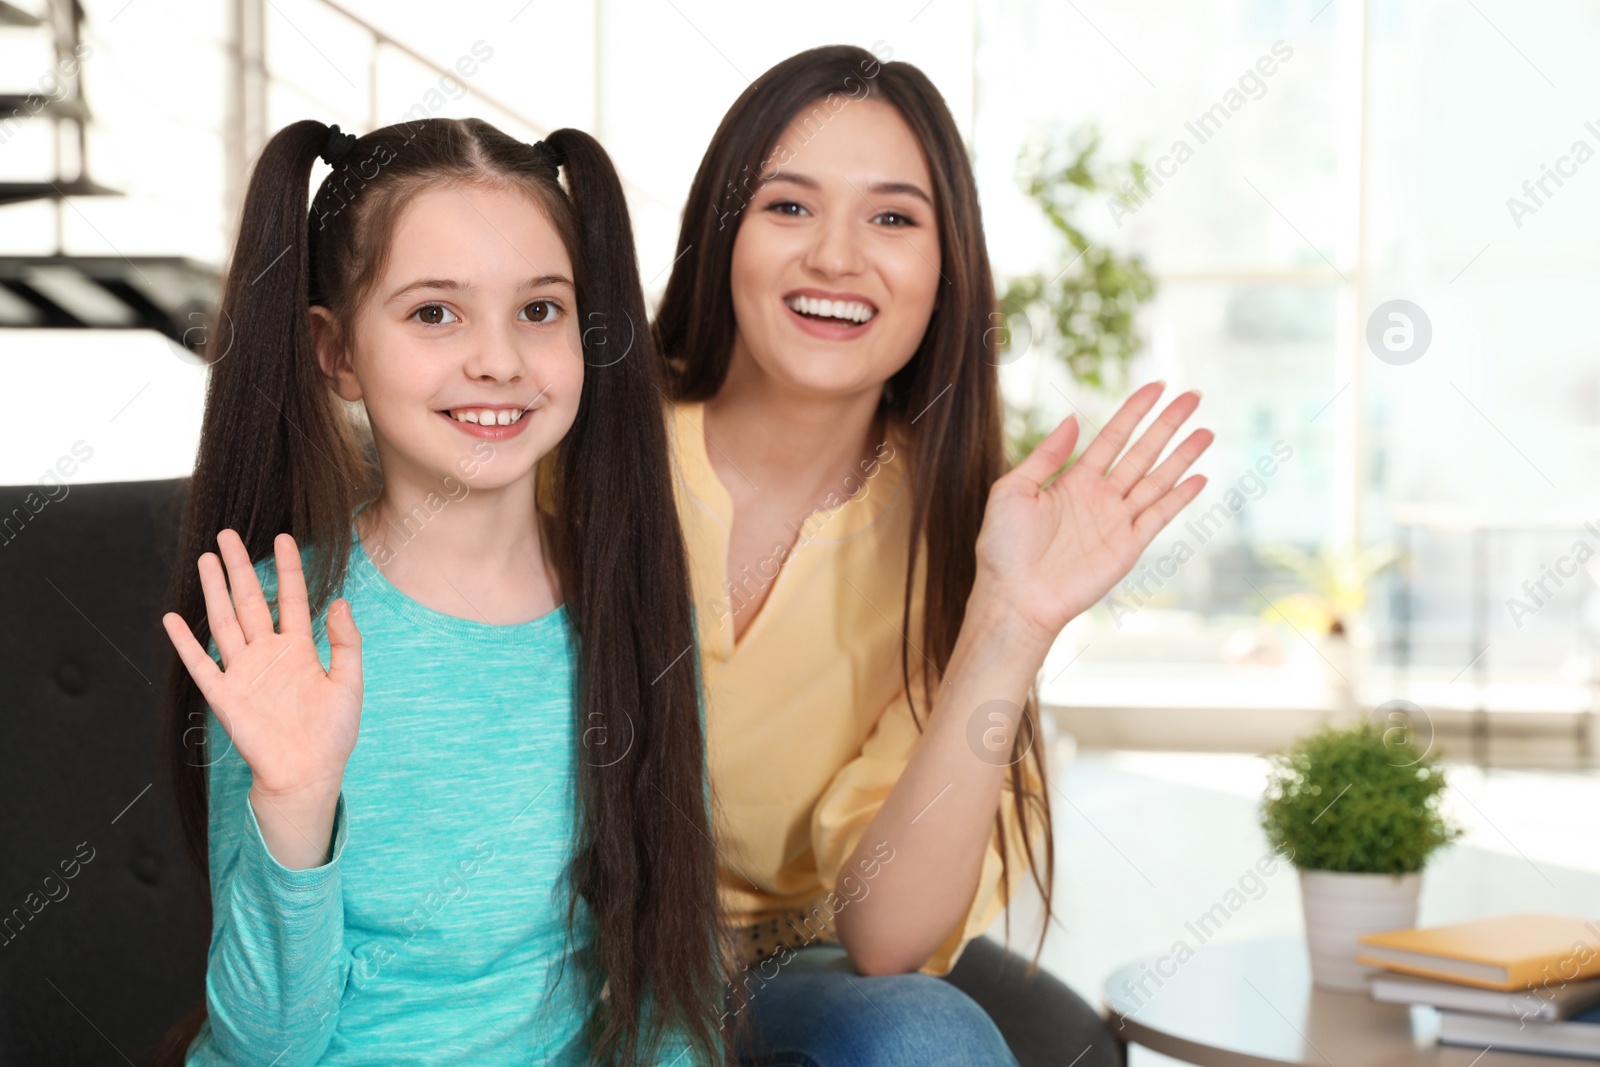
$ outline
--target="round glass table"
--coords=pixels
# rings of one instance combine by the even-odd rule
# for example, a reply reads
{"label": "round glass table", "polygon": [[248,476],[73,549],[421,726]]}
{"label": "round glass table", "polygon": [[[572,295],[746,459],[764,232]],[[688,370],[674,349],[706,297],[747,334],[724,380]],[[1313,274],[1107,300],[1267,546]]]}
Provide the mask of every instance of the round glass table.
{"label": "round glass table", "polygon": [[1325,991],[1312,987],[1303,939],[1284,939],[1202,945],[1187,956],[1168,955],[1123,966],[1106,979],[1105,994],[1109,1027],[1125,1041],[1201,1067],[1282,1067],[1289,1064],[1325,1067],[1559,1067],[1600,1061],[1436,1044],[1439,1014],[1431,1008],[1374,1002],[1368,995]]}

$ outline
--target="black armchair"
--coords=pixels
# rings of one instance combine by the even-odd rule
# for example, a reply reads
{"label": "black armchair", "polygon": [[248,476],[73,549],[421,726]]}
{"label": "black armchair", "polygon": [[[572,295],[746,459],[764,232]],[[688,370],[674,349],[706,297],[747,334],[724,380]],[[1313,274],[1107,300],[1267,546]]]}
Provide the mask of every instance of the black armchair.
{"label": "black armchair", "polygon": [[201,1000],[210,920],[199,876],[181,847],[158,756],[170,647],[161,625],[187,482],[152,481],[47,487],[0,487],[0,661],[5,685],[0,700],[0,843],[0,1065],[149,1064],[164,1033]]}

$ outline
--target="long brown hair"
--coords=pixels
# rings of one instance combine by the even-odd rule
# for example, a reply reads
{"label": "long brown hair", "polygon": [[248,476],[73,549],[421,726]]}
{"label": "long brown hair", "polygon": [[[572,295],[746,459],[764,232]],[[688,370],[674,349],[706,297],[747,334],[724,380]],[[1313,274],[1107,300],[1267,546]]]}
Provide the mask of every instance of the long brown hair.
{"label": "long brown hair", "polygon": [[[277,532],[318,547],[307,570],[314,612],[321,612],[343,586],[355,507],[376,494],[376,475],[368,448],[323,377],[313,347],[309,307],[326,305],[343,333],[383,268],[395,221],[418,190],[447,183],[476,183],[523,192],[544,210],[572,255],[586,366],[576,421],[544,466],[551,509],[541,516],[569,615],[580,638],[574,721],[632,743],[595,764],[577,754],[580,820],[570,872],[569,939],[580,897],[593,916],[592,942],[575,955],[588,1016],[583,1025],[594,1062],[632,1064],[674,1037],[687,1040],[707,1063],[727,1056],[715,1031],[722,972],[716,946],[719,922],[695,660],[673,665],[694,639],[686,561],[674,507],[660,397],[661,372],[648,335],[629,215],[618,175],[601,145],[579,130],[557,130],[539,150],[479,120],[430,119],[382,128],[359,138],[307,204],[311,170],[330,137],[327,125],[296,121],[267,142],[251,178],[211,349],[209,390],[172,591],[179,610],[202,643],[209,633],[195,562],[224,527],[237,530],[254,559],[269,558]],[[184,837],[202,872],[208,858],[203,696],[174,656],[165,734]]]}
{"label": "long brown hair", "polygon": [[[880,409],[910,443],[912,458],[911,528],[905,599],[902,611],[902,673],[916,715],[910,677],[911,606],[920,547],[927,544],[922,652],[942,676],[951,658],[975,575],[975,548],[989,488],[1006,469],[997,363],[998,334],[991,326],[996,300],[971,162],[945,102],[926,75],[906,62],[882,62],[871,52],[854,46],[826,46],[800,53],[771,68],[748,86],[725,115],[702,160],[685,208],[674,266],[653,325],[675,399],[707,400],[719,393],[729,368],[736,328],[730,283],[733,248],[746,201],[772,169],[771,154],[786,126],[820,123],[855,99],[877,98],[896,108],[920,143],[932,178],[939,225],[943,289],[915,355],[887,383]],[[1027,863],[1046,907],[1039,948],[1050,921],[1054,858],[1044,747],[1040,741],[1037,702],[1030,694],[1017,728],[1009,781]],[[1009,850],[1003,847],[1002,889],[1009,897],[1012,871]],[[1029,789],[1022,760],[1033,760],[1042,788]],[[1043,831],[1042,856],[1035,856],[1034,837]]]}

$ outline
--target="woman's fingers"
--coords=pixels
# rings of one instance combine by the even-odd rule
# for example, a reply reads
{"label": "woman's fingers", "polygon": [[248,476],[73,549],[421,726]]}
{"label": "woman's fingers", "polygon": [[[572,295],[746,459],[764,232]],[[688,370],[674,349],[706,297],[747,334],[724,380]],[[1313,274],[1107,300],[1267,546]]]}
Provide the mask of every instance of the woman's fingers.
{"label": "woman's fingers", "polygon": [[1079,435],[1079,427],[1075,416],[1069,415],[1028,454],[1010,473],[1023,481],[1035,492],[1070,459]]}
{"label": "woman's fingers", "polygon": [[1214,433],[1208,429],[1199,429],[1190,434],[1159,466],[1143,479],[1127,494],[1126,500],[1136,515],[1170,490],[1194,462],[1214,440]]}
{"label": "woman's fingers", "polygon": [[180,658],[209,703],[216,703],[211,699],[215,684],[222,676],[222,672],[205,649],[200,645],[182,616],[174,612],[168,612],[162,618],[163,625]]}
{"label": "woman's fingers", "polygon": [[1111,470],[1109,481],[1118,492],[1126,496],[1139,480],[1147,474],[1156,463],[1162,451],[1183,423],[1199,405],[1199,393],[1190,391],[1181,395],[1172,402]]}
{"label": "woman's fingers", "polygon": [[274,631],[271,614],[247,550],[238,534],[229,528],[218,534],[219,547],[228,572],[228,577],[237,616],[246,641],[251,641],[271,635]]}
{"label": "woman's fingers", "polygon": [[1139,514],[1132,524],[1141,552],[1180,510],[1194,499],[1204,487],[1207,479],[1202,475],[1195,475],[1182,482]]}
{"label": "woman's fingers", "polygon": [[326,628],[330,646],[330,668],[328,674],[330,679],[342,685],[359,688],[361,681],[361,636],[352,618],[350,606],[346,600],[338,598],[328,608]]}
{"label": "woman's fingers", "polygon": [[1104,475],[1111,467],[1141,420],[1155,404],[1164,388],[1164,382],[1151,382],[1133,393],[1090,444],[1078,461],[1078,465],[1097,475]]}
{"label": "woman's fingers", "polygon": [[222,659],[225,669],[245,646],[245,638],[235,615],[232,601],[229,595],[220,559],[214,553],[206,552],[200,558],[197,564],[206,605],[208,625]]}
{"label": "woman's fingers", "polygon": [[311,636],[311,627],[308,596],[298,549],[293,537],[288,534],[279,534],[274,541],[275,558],[278,581],[279,624],[281,633]]}

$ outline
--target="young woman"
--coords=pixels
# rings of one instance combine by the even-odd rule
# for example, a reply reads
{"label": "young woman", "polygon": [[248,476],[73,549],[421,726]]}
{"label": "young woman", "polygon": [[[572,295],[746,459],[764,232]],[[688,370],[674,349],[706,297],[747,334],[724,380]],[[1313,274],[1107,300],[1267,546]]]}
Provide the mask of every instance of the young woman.
{"label": "young woman", "polygon": [[[478,120],[430,119],[354,138],[309,120],[284,128],[266,146],[252,178],[224,295],[225,352],[215,360],[184,531],[174,613],[163,619],[178,654],[169,735],[184,826],[209,879],[213,917],[204,1026],[187,1052],[190,1065],[706,1063],[725,1057],[712,1008],[722,988],[695,664],[673,662],[693,638],[687,568],[676,524],[654,358],[613,361],[603,351],[607,329],[644,316],[623,189],[599,144],[571,129],[529,146]],[[307,209],[310,171],[319,155],[334,166]]]}
{"label": "young woman", "polygon": [[1212,439],[1201,429],[1157,461],[1199,399],[1184,393],[1122,454],[1163,388],[1158,382],[1139,389],[1067,470],[1080,430],[1069,418],[1014,470],[1003,462],[993,286],[969,160],[944,101],[920,70],[852,47],[827,47],[793,56],[755,80],[726,114],[695,177],[655,331],[669,373],[680,507],[695,586],[722,890],[748,970],[736,988],[730,1015],[749,997],[767,1048],[828,1067],[900,1057],[935,1063],[1112,1064],[1121,1054],[1095,1013],[1073,993],[981,935],[1029,869],[1048,903],[1052,860],[1046,770],[1031,686],[1060,628],[1104,595],[1205,482],[1183,475]]}

